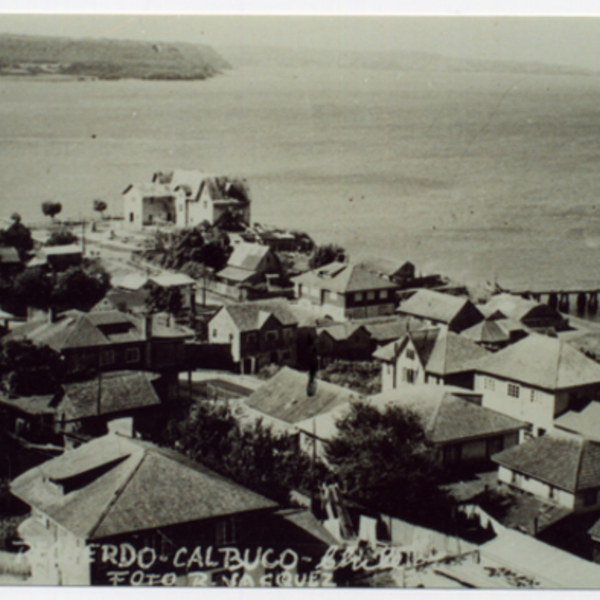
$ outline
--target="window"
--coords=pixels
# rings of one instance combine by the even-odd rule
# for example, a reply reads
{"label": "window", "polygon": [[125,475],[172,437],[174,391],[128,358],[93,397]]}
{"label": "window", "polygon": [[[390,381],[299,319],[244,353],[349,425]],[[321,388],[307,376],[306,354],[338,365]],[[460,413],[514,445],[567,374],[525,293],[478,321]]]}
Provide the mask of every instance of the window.
{"label": "window", "polygon": [[597,504],[597,491],[598,490],[595,489],[591,490],[586,490],[584,493],[584,506],[589,507],[589,506],[593,506]]}
{"label": "window", "polygon": [[363,294],[362,292],[358,292],[354,294],[354,300],[355,302],[359,302],[363,301]]}
{"label": "window", "polygon": [[277,342],[279,337],[278,332],[277,330],[270,330],[266,332],[265,337],[267,342]]}
{"label": "window", "polygon": [[416,378],[416,372],[414,369],[410,369],[404,368],[403,371],[403,380],[409,383],[414,383],[414,382]]}
{"label": "window", "polygon": [[129,363],[139,362],[140,358],[140,350],[137,348],[128,348],[126,351],[125,356],[125,360],[128,364]]}
{"label": "window", "polygon": [[387,299],[388,297],[388,290],[381,290],[379,293],[379,298],[382,299]]}
{"label": "window", "polygon": [[413,349],[407,349],[406,354],[407,359],[414,360],[415,356],[415,353]]}
{"label": "window", "polygon": [[216,545],[218,546],[235,543],[238,539],[238,529],[236,517],[234,517],[217,522],[215,536]]}
{"label": "window", "polygon": [[234,336],[231,332],[229,335],[229,343],[233,343],[234,337]]}
{"label": "window", "polygon": [[538,428],[537,432],[537,436],[540,437],[541,437],[546,434],[546,429],[542,428]]}
{"label": "window", "polygon": [[249,345],[256,344],[257,340],[257,334],[255,333],[249,333],[247,336],[247,342]]}
{"label": "window", "polygon": [[217,337],[218,333],[218,330],[217,329],[213,329],[213,337]]}
{"label": "window", "polygon": [[507,392],[508,396],[516,398],[520,398],[520,386],[516,384],[508,383],[507,388]]}
{"label": "window", "polygon": [[114,351],[110,350],[99,353],[101,354],[100,355],[100,366],[108,366],[114,364]]}
{"label": "window", "polygon": [[207,209],[208,205],[207,201],[204,201],[204,209]]}
{"label": "window", "polygon": [[132,212],[130,212],[129,217],[129,222],[134,222],[134,213]]}
{"label": "window", "polygon": [[495,380],[491,378],[485,376],[484,381],[484,389],[492,391],[495,391]]}
{"label": "window", "polygon": [[549,488],[548,497],[551,499],[555,499],[556,497],[556,490],[554,487],[550,486]]}
{"label": "window", "polygon": [[368,292],[367,293],[367,300],[371,301],[375,299],[375,293],[374,291],[370,291]]}

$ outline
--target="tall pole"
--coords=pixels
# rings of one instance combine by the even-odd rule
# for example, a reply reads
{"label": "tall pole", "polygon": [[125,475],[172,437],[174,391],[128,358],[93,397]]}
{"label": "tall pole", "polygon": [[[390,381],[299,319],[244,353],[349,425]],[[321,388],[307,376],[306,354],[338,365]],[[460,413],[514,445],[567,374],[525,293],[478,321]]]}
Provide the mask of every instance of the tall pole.
{"label": "tall pole", "polygon": [[85,218],[83,218],[81,222],[82,226],[82,257],[86,256],[85,255],[85,247],[86,243],[85,236]]}

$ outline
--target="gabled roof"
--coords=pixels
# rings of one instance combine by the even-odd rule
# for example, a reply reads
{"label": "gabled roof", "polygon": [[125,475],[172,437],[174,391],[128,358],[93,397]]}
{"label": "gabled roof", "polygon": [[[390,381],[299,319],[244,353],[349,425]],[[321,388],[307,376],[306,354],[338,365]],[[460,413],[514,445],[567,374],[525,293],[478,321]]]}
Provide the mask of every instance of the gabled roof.
{"label": "gabled roof", "polygon": [[500,465],[569,492],[574,493],[591,488],[600,487],[600,442],[589,440],[582,436],[555,430],[543,436],[532,439],[520,445],[513,447],[493,456],[492,460]]}
{"label": "gabled roof", "polygon": [[157,183],[138,183],[129,185],[123,192],[123,196],[133,190],[138,192],[142,198],[154,198],[158,197],[162,198],[167,197],[173,197],[174,193],[169,185]]}
{"label": "gabled roof", "polygon": [[[226,268],[233,267],[247,271],[256,271],[259,267],[261,262],[270,251],[270,247],[251,243],[240,242],[234,246],[233,252],[229,258]],[[217,274],[219,277],[223,271]]]}
{"label": "gabled roof", "polygon": [[151,382],[159,376],[151,373],[138,371],[118,371],[103,374],[95,379],[79,382],[66,383],[62,385],[65,393],[57,408],[58,413],[64,414],[66,421],[75,421],[85,418],[142,408],[162,404]]}
{"label": "gabled roof", "polygon": [[345,293],[374,290],[395,289],[396,285],[374,273],[355,264],[334,262],[293,278],[294,282],[299,284],[340,293]]}
{"label": "gabled roof", "polygon": [[343,323],[337,323],[320,327],[317,327],[317,334],[320,335],[324,334],[329,336],[336,341],[344,341],[350,338],[356,331],[362,327],[361,325],[355,323],[345,322]]}
{"label": "gabled roof", "polygon": [[506,293],[502,293],[491,297],[489,301],[484,305],[484,309],[487,315],[501,314],[513,320],[520,321],[528,316],[534,311],[544,313],[545,316],[555,316],[560,318],[560,314],[554,309],[548,305],[531,300],[525,299],[519,296]]}
{"label": "gabled roof", "polygon": [[593,401],[580,411],[570,410],[562,415],[554,421],[554,426],[558,428],[572,432],[581,434],[590,439],[594,439],[600,442],[600,402]]}
{"label": "gabled roof", "polygon": [[[468,298],[456,296],[449,294],[425,289],[421,289],[400,304],[397,312],[412,315],[446,324],[451,323],[456,317],[467,305],[471,305],[474,310],[477,310]],[[483,321],[483,314],[481,318]]]}
{"label": "gabled roof", "polygon": [[122,289],[137,291],[144,287],[148,282],[148,275],[138,272],[132,272],[113,278],[112,280],[113,286],[117,288],[124,288]]}
{"label": "gabled roof", "polygon": [[226,311],[231,317],[240,332],[246,332],[259,330],[266,320],[264,314],[272,315],[284,326],[288,326],[297,325],[297,318],[288,306],[287,301],[283,299],[274,299],[267,301],[256,301],[223,306],[214,318],[222,311]]}
{"label": "gabled roof", "polygon": [[423,328],[423,323],[408,316],[397,315],[392,318],[381,321],[373,322],[364,322],[363,325],[374,341],[382,343],[397,339],[399,338],[410,330],[415,330]]}
{"label": "gabled roof", "polygon": [[0,264],[20,264],[21,262],[18,251],[13,247],[0,247]]}
{"label": "gabled roof", "polygon": [[240,268],[231,266],[226,266],[223,270],[219,271],[216,275],[220,278],[242,283],[250,279],[255,276],[255,272]]}
{"label": "gabled roof", "polygon": [[489,436],[518,430],[527,427],[525,423],[480,406],[455,395],[445,386],[436,386],[425,384],[405,384],[391,391],[373,396],[369,399],[370,403],[382,408],[388,405],[399,406],[409,410],[417,415],[429,440],[434,443],[442,443]]}
{"label": "gabled roof", "polygon": [[469,370],[497,376],[552,391],[600,383],[600,365],[569,345],[555,338],[533,333],[522,340],[510,346],[469,365]]}
{"label": "gabled roof", "polygon": [[488,356],[488,352],[469,339],[464,338],[445,327],[437,327],[411,331],[401,338],[379,349],[372,354],[374,358],[388,362],[394,361],[403,350],[409,339],[412,341],[421,363],[427,372],[438,375],[446,375],[464,370],[473,361]]}
{"label": "gabled roof", "polygon": [[149,279],[158,286],[167,288],[170,287],[186,286],[195,284],[195,280],[183,273],[172,273],[164,272],[159,275],[149,277]]}
{"label": "gabled roof", "polygon": [[358,399],[359,395],[351,390],[325,381],[317,380],[316,391],[313,396],[309,396],[307,390],[309,379],[308,373],[303,373],[284,366],[279,372],[264,385],[251,395],[246,401],[247,406],[273,418],[292,424],[296,424],[329,412],[335,408],[352,400]]}
{"label": "gabled roof", "polygon": [[276,507],[275,503],[223,477],[175,452],[115,434],[108,434],[33,468],[16,478],[11,484],[11,491],[24,502],[37,509],[77,536],[87,540],[99,539],[120,534],[198,521],[210,518]]}
{"label": "gabled roof", "polygon": [[379,275],[384,275],[390,277],[397,275],[402,269],[404,267],[408,265],[414,268],[414,266],[411,262],[404,260],[394,259],[378,256],[368,255],[358,259],[357,266],[364,268],[369,271]]}

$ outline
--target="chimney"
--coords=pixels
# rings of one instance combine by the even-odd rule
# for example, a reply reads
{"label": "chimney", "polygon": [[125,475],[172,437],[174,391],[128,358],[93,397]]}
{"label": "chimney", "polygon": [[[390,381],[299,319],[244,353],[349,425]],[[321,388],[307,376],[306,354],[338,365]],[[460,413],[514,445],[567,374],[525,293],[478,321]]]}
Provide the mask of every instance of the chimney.
{"label": "chimney", "polygon": [[144,340],[151,340],[153,333],[153,314],[147,314],[142,317],[143,319],[142,332]]}

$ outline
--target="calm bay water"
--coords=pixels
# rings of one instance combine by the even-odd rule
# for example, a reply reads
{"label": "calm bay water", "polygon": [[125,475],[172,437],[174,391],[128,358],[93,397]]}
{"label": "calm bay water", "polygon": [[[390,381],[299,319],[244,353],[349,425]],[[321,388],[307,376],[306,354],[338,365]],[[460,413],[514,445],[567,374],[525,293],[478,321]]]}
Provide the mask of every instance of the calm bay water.
{"label": "calm bay water", "polygon": [[264,69],[249,66],[205,82],[64,81],[0,79],[0,163],[2,167],[1,216],[18,209],[25,219],[43,219],[39,206],[45,198],[63,202],[65,216],[91,213],[93,198],[106,198],[113,213],[120,213],[120,195],[130,182],[148,181],[154,171],[182,167],[223,174],[243,173],[249,179],[254,197],[253,220],[307,231],[319,242],[339,242],[355,254],[364,251],[408,258],[423,272],[439,271],[464,280],[496,280],[503,286],[600,286],[600,76],[431,73],[381,71]]}

